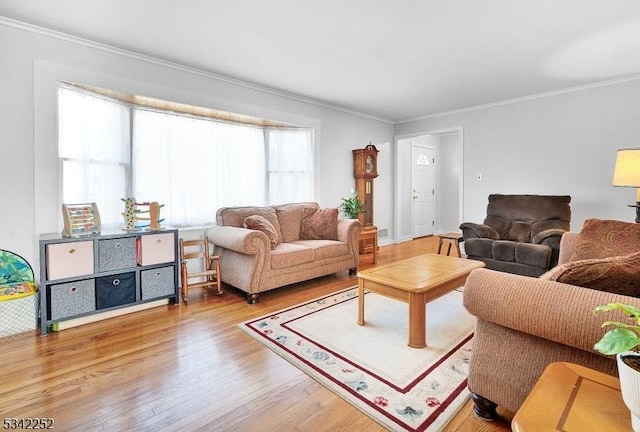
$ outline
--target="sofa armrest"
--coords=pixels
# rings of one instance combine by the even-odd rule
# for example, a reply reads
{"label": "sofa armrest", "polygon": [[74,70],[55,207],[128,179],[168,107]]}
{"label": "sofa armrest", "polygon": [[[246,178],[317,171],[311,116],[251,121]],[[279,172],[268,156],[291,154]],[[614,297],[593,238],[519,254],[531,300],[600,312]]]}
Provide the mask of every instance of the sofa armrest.
{"label": "sofa armrest", "polygon": [[500,235],[496,230],[491,227],[487,225],[470,222],[463,222],[459,227],[462,231],[464,240],[471,238],[486,238],[496,240],[500,239]]}
{"label": "sofa armrest", "polygon": [[358,219],[338,219],[338,240],[346,243],[350,243],[354,241],[354,240],[361,231],[361,225]]}
{"label": "sofa armrest", "polygon": [[545,245],[551,247],[551,256],[550,263],[549,267],[553,267],[557,265],[559,257],[560,243],[562,236],[567,230],[556,228],[551,228],[542,231],[537,234],[532,238],[531,242],[532,244]]}
{"label": "sofa armrest", "polygon": [[260,250],[271,250],[270,241],[267,235],[261,231],[229,226],[211,226],[204,232],[208,237],[210,242],[215,246],[224,248],[235,251],[240,253],[253,255],[258,254]]}
{"label": "sofa armrest", "polygon": [[463,302],[468,311],[478,319],[486,321],[521,332],[594,353],[593,346],[603,335],[607,329],[600,328],[606,316],[596,316],[591,312],[595,306],[615,302],[630,304],[640,307],[640,299],[571,285],[485,269],[477,269],[470,274],[465,284],[463,295]]}
{"label": "sofa armrest", "polygon": [[565,232],[562,237],[560,241],[560,247],[558,264],[560,265],[569,262],[572,255],[575,249],[577,239],[579,234],[575,232]]}
{"label": "sofa armrest", "polygon": [[556,249],[560,248],[559,247],[560,239],[566,231],[561,229],[554,228],[542,231],[537,234],[532,238],[531,243],[538,244],[546,244],[552,247],[555,245]]}
{"label": "sofa armrest", "polygon": [[359,257],[359,234],[362,229],[362,227],[358,219],[338,219],[338,240],[344,242],[347,246],[350,254],[356,258],[356,261]]}

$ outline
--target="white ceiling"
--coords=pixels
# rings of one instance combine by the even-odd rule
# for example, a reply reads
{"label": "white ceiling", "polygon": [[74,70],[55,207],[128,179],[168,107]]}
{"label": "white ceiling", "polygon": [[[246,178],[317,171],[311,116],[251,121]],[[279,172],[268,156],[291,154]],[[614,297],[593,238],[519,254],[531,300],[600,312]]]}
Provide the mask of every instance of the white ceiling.
{"label": "white ceiling", "polygon": [[9,18],[140,53],[298,96],[395,122],[444,112],[624,78],[640,78],[640,0],[235,0],[112,0],[108,1],[86,0],[1,0],[0,15]]}

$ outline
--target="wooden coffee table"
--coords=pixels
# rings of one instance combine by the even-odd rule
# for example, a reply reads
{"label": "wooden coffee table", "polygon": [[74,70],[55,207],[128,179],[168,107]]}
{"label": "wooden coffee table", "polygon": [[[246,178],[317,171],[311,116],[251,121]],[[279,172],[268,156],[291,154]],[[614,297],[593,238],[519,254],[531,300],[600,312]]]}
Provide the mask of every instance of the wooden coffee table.
{"label": "wooden coffee table", "polygon": [[559,431],[572,432],[595,431],[632,431],[630,412],[624,404],[620,391],[620,384],[618,378],[572,363],[558,362],[548,366],[514,417],[512,423],[512,430],[516,432],[543,431]]}
{"label": "wooden coffee table", "polygon": [[410,258],[358,272],[358,325],[364,325],[364,291],[368,290],[388,297],[408,303],[409,311],[409,337],[408,346],[415,348],[422,348],[426,346],[426,317],[425,304],[451,291],[464,285],[467,277],[471,271],[485,266],[484,262],[430,253]]}

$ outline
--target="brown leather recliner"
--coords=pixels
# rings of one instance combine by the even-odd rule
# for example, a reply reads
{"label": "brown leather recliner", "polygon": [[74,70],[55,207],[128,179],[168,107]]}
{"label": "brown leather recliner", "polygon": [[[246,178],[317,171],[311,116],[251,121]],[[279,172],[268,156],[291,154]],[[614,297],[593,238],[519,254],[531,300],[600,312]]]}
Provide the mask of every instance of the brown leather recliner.
{"label": "brown leather recliner", "polygon": [[487,268],[500,271],[528,276],[537,277],[556,265],[558,261],[559,245],[561,236],[570,229],[571,210],[570,205],[571,197],[566,195],[560,196],[530,195],[509,195],[493,194],[488,197],[487,216],[482,224],[467,222],[460,224],[465,243],[464,247],[467,258],[485,262]]}

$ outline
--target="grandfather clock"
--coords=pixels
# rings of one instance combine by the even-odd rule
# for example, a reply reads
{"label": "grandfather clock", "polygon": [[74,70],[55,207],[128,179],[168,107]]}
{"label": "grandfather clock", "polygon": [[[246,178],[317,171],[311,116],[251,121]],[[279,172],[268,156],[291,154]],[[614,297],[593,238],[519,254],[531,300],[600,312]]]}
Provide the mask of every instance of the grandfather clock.
{"label": "grandfather clock", "polygon": [[360,214],[358,218],[363,227],[359,241],[360,254],[373,253],[373,263],[376,263],[378,244],[377,246],[378,231],[373,222],[374,209],[373,202],[373,190],[374,192],[373,180],[378,176],[377,167],[377,159],[378,151],[374,145],[370,144],[363,149],[359,149],[353,150],[354,166],[354,176],[356,180],[356,190],[360,200],[363,204],[365,208],[365,212]]}

